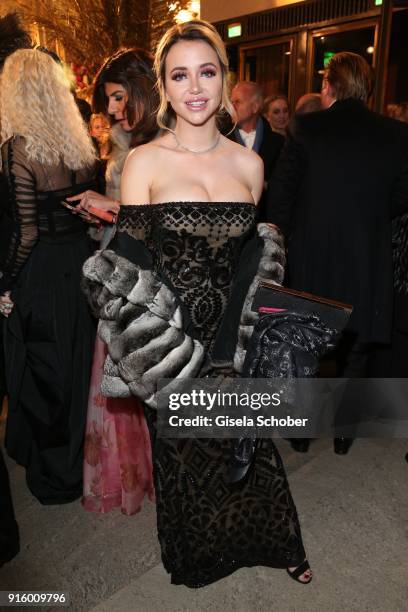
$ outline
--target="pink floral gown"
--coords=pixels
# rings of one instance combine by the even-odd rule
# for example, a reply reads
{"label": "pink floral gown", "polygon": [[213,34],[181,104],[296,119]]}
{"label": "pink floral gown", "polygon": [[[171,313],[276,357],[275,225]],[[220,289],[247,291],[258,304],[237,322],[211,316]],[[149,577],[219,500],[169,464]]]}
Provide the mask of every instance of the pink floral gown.
{"label": "pink floral gown", "polygon": [[104,397],[100,392],[103,366],[107,351],[106,345],[97,337],[95,348],[89,398],[84,453],[84,491],[82,503],[86,511],[99,512],[107,512],[116,507],[121,507],[122,512],[128,516],[140,511],[145,494],[153,502],[154,494],[150,438],[141,403],[135,398],[114,399]]}
{"label": "pink floral gown", "polygon": [[[106,345],[97,337],[95,345],[88,409],[84,454],[84,475],[83,505],[86,510],[96,512],[107,512],[116,507],[121,507],[123,514],[130,515],[140,511],[145,494],[153,502],[154,496],[150,439],[141,403],[135,398],[121,399],[107,398],[101,395],[100,390],[104,362],[107,352]],[[106,173],[106,195],[120,201],[120,178],[130,145],[130,134],[125,132],[118,124],[112,128],[110,135],[113,146],[108,162]],[[104,239],[105,246],[109,239],[105,234]]]}

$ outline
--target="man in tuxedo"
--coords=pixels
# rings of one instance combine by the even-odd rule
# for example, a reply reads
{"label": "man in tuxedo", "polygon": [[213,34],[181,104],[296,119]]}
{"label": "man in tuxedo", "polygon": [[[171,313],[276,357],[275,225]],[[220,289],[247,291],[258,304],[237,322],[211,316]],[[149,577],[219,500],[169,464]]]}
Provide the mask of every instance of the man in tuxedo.
{"label": "man in tuxedo", "polygon": [[263,103],[263,98],[261,89],[256,83],[248,81],[241,81],[236,84],[232,91],[231,98],[237,117],[237,125],[229,137],[234,141],[253,150],[260,155],[264,163],[264,171],[265,189],[259,205],[259,220],[264,222],[266,213],[266,189],[284,143],[284,138],[279,134],[273,132],[267,121],[261,114]]}
{"label": "man in tuxedo", "polygon": [[[371,89],[371,69],[362,57],[354,53],[344,52],[334,55],[325,71],[321,95],[323,111],[295,116],[289,130],[289,136],[272,178],[267,208],[267,220],[280,228],[286,238],[288,251],[288,283],[290,287],[352,304],[353,312],[337,352],[338,375],[350,378],[365,377],[369,352],[377,343],[390,343],[393,302],[393,283],[391,225],[392,218],[408,210],[408,125],[369,111],[366,105]],[[335,440],[335,451],[343,455],[347,452],[352,439],[340,438]],[[344,413],[352,412],[353,406],[343,404]]]}

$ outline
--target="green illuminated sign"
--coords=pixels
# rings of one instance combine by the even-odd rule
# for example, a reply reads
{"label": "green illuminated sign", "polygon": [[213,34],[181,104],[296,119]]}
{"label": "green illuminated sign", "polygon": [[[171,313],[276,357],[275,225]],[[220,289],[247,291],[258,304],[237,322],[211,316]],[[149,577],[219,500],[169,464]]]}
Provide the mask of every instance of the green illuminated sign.
{"label": "green illuminated sign", "polygon": [[326,51],[325,53],[324,51],[323,62],[325,68],[326,68],[331,59],[335,54],[334,52]]}
{"label": "green illuminated sign", "polygon": [[240,23],[236,23],[228,26],[228,38],[240,37],[242,34],[242,24]]}
{"label": "green illuminated sign", "polygon": [[375,6],[378,6],[382,5],[382,0],[375,0]]}

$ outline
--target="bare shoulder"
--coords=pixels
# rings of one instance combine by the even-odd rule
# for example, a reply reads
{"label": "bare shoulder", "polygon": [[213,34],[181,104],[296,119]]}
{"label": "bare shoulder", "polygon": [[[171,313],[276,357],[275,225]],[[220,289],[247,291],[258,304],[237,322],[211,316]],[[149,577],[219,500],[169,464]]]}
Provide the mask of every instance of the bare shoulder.
{"label": "bare shoulder", "polygon": [[140,145],[130,151],[126,159],[126,164],[132,166],[142,166],[146,167],[152,162],[155,152],[150,143],[146,144]]}
{"label": "bare shoulder", "polygon": [[262,159],[258,154],[242,145],[226,139],[224,145],[230,159],[239,173],[239,175],[246,184],[256,204],[260,199],[264,183],[264,167]]}
{"label": "bare shoulder", "polygon": [[248,171],[252,173],[259,174],[259,173],[263,174],[264,166],[262,158],[255,152],[246,148],[247,147],[240,147],[245,150],[240,154],[245,153],[242,157],[242,163],[247,167]]}
{"label": "bare shoulder", "polygon": [[127,155],[123,171],[122,178],[137,174],[139,176],[141,175],[145,177],[150,176],[151,172],[153,172],[155,165],[155,161],[154,150],[151,150],[150,143],[148,144],[138,146],[130,151]]}
{"label": "bare shoulder", "polygon": [[263,162],[259,155],[253,151],[240,144],[225,138],[224,143],[225,148],[227,149],[229,154],[233,156],[235,162],[245,167],[248,167],[248,171],[251,172],[258,171],[263,168]]}
{"label": "bare shoulder", "polygon": [[141,145],[130,151],[126,159],[121,178],[121,203],[129,205],[134,204],[146,204],[150,203],[150,191],[156,165],[154,154],[149,144]]}
{"label": "bare shoulder", "polygon": [[133,165],[142,166],[146,168],[153,164],[157,168],[157,163],[169,152],[169,146],[167,146],[168,138],[167,134],[157,138],[146,144],[140,145],[131,151],[128,155],[126,163]]}

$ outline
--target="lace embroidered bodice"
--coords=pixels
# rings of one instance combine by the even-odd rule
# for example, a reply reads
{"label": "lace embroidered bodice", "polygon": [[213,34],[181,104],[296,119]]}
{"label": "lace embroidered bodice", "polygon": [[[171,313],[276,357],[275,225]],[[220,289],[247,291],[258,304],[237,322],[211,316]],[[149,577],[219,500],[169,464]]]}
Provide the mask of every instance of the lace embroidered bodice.
{"label": "lace embroidered bodice", "polygon": [[51,167],[36,161],[29,161],[25,148],[25,140],[21,137],[17,136],[3,143],[1,151],[4,195],[0,203],[1,209],[0,293],[12,288],[22,268],[39,238],[45,236],[55,239],[72,234],[86,232],[87,224],[64,208],[61,203],[65,198],[85,190],[95,188],[95,167],[73,172],[61,162],[58,166]]}
{"label": "lace embroidered bodice", "polygon": [[220,203],[177,202],[151,205],[121,206],[117,227],[118,235],[125,233],[136,239],[143,241],[152,254],[154,270],[167,278],[188,310],[196,337],[209,349],[229,298],[230,290],[243,244],[255,229],[256,207],[248,203]]}

